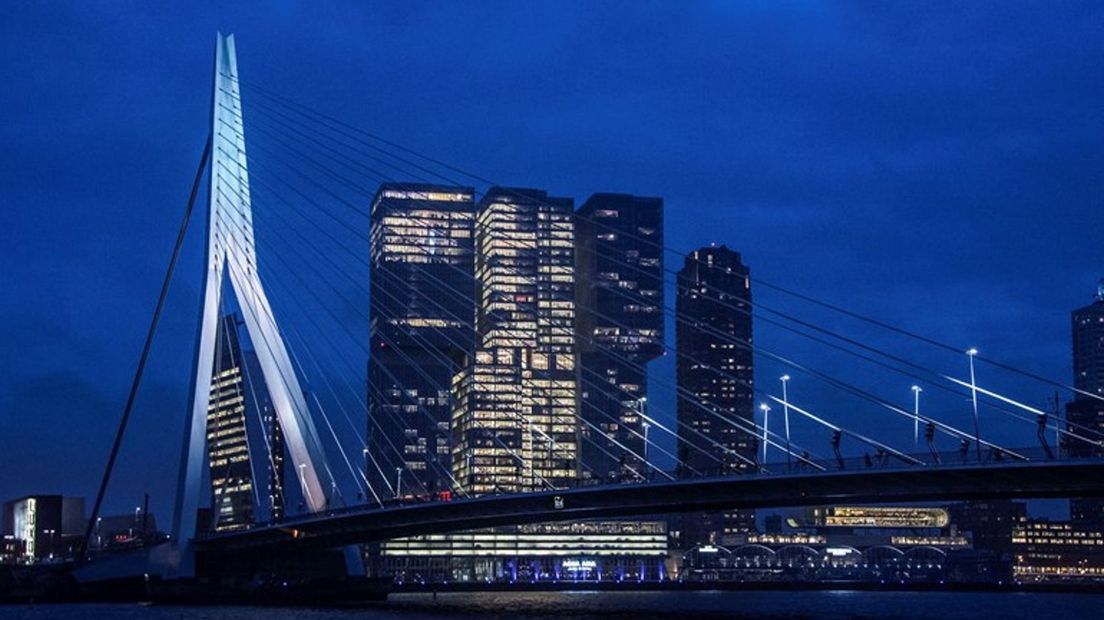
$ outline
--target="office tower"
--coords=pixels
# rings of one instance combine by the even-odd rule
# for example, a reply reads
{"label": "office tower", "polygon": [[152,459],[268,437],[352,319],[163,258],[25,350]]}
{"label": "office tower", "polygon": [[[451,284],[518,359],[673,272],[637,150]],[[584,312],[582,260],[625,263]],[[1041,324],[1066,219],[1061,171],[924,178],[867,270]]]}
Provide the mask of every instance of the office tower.
{"label": "office tower", "polygon": [[573,199],[549,197],[545,191],[492,187],[477,206],[475,267],[478,284],[476,322],[478,346],[453,380],[453,473],[465,491],[473,494],[535,491],[572,484],[577,476],[577,380],[575,336]]}
{"label": "office tower", "polygon": [[[1094,438],[1104,433],[1104,387],[1104,280],[1101,280],[1093,303],[1072,312],[1072,338],[1074,385],[1076,389],[1089,394],[1075,392],[1073,401],[1067,404],[1066,413],[1071,432],[1084,437]],[[1097,499],[1072,499],[1070,504],[1071,518],[1075,523],[1088,523],[1104,529],[1104,501]],[[1068,454],[1075,457],[1104,456],[1104,451],[1099,444],[1094,445],[1068,436],[1065,443]]]}
{"label": "office tower", "polygon": [[450,384],[459,362],[472,350],[474,310],[473,253],[474,189],[467,187],[388,183],[381,185],[372,201],[370,219],[370,355],[368,367],[368,431],[364,465],[372,488],[381,496],[430,495],[451,489]]}
{"label": "office tower", "polygon": [[[751,295],[749,269],[741,261],[739,253],[722,246],[701,248],[686,256],[683,267],[677,275],[676,303],[677,379],[679,390],[677,401],[679,465],[684,476],[749,472],[756,451],[754,430]],[[707,514],[704,519],[691,519],[684,529],[684,542],[696,543],[754,529],[754,511],[737,510],[721,514]]]}
{"label": "office tower", "polygon": [[1018,581],[1067,583],[1071,581],[1085,583],[1104,583],[1104,532],[1090,524],[1039,519],[1029,519],[1017,525],[1012,532],[1012,543],[1014,563],[1013,573]]}
{"label": "office tower", "polygon": [[[259,520],[278,519],[283,516],[283,484],[284,450],[282,433],[255,354],[241,347],[238,316],[232,313],[220,318],[216,339],[215,367],[213,371],[207,422],[208,461],[213,496],[212,513],[214,530],[219,531],[247,528]],[[265,491],[265,500],[261,499],[258,480]]]}
{"label": "office tower", "polygon": [[578,210],[576,220],[578,326],[581,370],[580,426],[582,475],[609,481],[635,481],[652,473],[642,462],[646,455],[647,363],[663,354],[664,293],[663,288],[663,199],[596,192]]}

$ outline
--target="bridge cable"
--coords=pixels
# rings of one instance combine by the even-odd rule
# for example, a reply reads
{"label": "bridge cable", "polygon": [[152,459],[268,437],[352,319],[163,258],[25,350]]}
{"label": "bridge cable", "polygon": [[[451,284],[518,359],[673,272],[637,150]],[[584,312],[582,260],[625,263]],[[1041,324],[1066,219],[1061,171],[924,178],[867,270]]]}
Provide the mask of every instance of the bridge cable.
{"label": "bridge cable", "polygon": [[151,347],[179,257],[195,202],[210,153],[212,142],[210,134],[206,139],[185,211],[181,223],[151,321],[139,359],[133,380],[95,500],[87,527],[76,557],[78,562],[85,561],[93,532],[98,519],[103,500],[133,407],[142,378]]}
{"label": "bridge cable", "polygon": [[[498,185],[493,181],[408,148],[279,95],[251,81],[240,81],[249,85],[250,89],[271,101],[341,135],[359,142],[370,148],[389,154],[378,146],[349,134],[350,131],[446,169],[489,185]],[[754,280],[766,287],[819,306],[951,352],[961,353],[965,349],[948,344],[809,296],[756,277]],[[1065,384],[993,359],[978,356],[978,359],[1002,369],[1097,400],[1104,400],[1103,396]],[[397,159],[432,174],[433,172],[406,159],[390,154]],[[662,245],[663,250],[685,257],[687,253]],[[454,184],[458,182],[438,173],[434,174]],[[593,221],[596,225],[610,227],[604,223]],[[638,238],[644,242],[655,244],[652,240]]]}

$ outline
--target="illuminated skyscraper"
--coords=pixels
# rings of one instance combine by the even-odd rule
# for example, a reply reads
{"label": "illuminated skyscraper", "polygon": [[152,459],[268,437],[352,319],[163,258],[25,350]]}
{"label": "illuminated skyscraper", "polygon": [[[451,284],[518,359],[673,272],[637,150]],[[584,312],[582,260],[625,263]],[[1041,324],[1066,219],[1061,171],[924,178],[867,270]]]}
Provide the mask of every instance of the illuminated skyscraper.
{"label": "illuminated skyscraper", "polygon": [[452,431],[455,443],[453,471],[461,486],[472,494],[533,491],[568,485],[576,478],[578,453],[576,365],[573,200],[548,196],[543,190],[490,188],[478,205],[476,221],[477,330],[478,346],[453,381],[454,406]]}
{"label": "illuminated skyscraper", "polygon": [[[1095,437],[1094,433],[1079,430],[1086,427],[1097,433],[1104,433],[1104,401],[1099,399],[1104,396],[1104,280],[1101,280],[1093,303],[1072,312],[1072,332],[1074,387],[1097,397],[1075,392],[1074,400],[1067,404],[1066,413],[1072,432],[1082,436]],[[1073,499],[1070,506],[1072,521],[1079,523],[1090,523],[1095,526],[1104,528],[1104,501],[1097,499]],[[1104,456],[1104,449],[1073,438],[1067,438],[1066,447],[1071,457]]]}
{"label": "illuminated skyscraper", "polygon": [[213,372],[207,422],[208,459],[213,497],[212,506],[213,526],[218,531],[247,528],[259,520],[283,517],[283,488],[284,450],[283,436],[255,355],[240,344],[238,319],[235,314],[227,314],[220,319],[217,335],[217,353]]}
{"label": "illuminated skyscraper", "polygon": [[470,353],[474,340],[473,227],[474,213],[473,188],[391,183],[380,186],[372,203],[370,245],[370,356],[368,368],[368,441],[365,466],[372,486],[379,493],[424,495],[450,489],[450,383],[460,360]]}
{"label": "illuminated skyscraper", "polygon": [[641,461],[646,453],[647,363],[663,354],[663,199],[600,193],[592,195],[577,211],[577,289],[581,376],[581,417],[587,422],[580,426],[583,474],[606,480],[638,480],[649,473]]}
{"label": "illuminated skyscraper", "polygon": [[[678,388],[677,413],[679,423],[678,456],[684,475],[699,473],[738,473],[748,471],[755,456],[755,436],[747,431],[754,428],[752,333],[750,276],[738,253],[723,246],[702,248],[688,255],[677,277],[676,305],[677,377]],[[721,515],[706,515],[706,520],[691,520],[705,529],[689,535],[700,539],[751,530],[754,526],[754,512],[737,510]]]}

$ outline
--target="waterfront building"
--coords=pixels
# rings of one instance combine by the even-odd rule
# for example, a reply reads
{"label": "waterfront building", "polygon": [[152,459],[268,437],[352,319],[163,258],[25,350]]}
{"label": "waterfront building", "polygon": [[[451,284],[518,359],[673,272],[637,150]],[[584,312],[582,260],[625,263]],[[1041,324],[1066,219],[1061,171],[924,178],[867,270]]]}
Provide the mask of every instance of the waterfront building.
{"label": "waterfront building", "polygon": [[939,529],[949,526],[950,516],[946,508],[932,507],[892,506],[827,506],[806,508],[804,520],[791,522],[792,526],[801,527],[832,528],[922,529]]}
{"label": "waterfront building", "polygon": [[971,548],[971,539],[958,531],[958,527],[951,523],[950,514],[946,508],[925,506],[819,506],[806,508],[802,516],[788,519],[787,524],[797,531],[816,534],[822,537],[827,545],[866,548],[874,546],[885,546],[902,550],[920,547],[928,547],[942,550]]}
{"label": "waterfront building", "polygon": [[661,581],[667,579],[667,530],[663,521],[589,521],[576,523],[552,523],[502,527],[478,531],[402,538],[382,543],[373,562],[380,574],[393,577],[397,582],[429,583],[458,582],[515,583],[590,581]]}
{"label": "waterfront building", "polygon": [[464,492],[471,494],[536,491],[575,484],[578,464],[578,399],[576,362],[573,199],[551,197],[542,190],[491,187],[477,206],[475,232],[476,314],[477,348],[452,380],[453,475]]}
{"label": "waterfront building", "polygon": [[130,514],[109,515],[99,518],[93,529],[91,543],[91,548],[105,548],[135,546],[139,546],[152,536],[157,535],[157,521],[154,514],[137,510]]}
{"label": "waterfront building", "polygon": [[213,370],[207,419],[207,453],[212,492],[212,527],[216,532],[248,528],[259,521],[282,518],[284,509],[284,448],[283,435],[255,353],[242,346],[240,335],[241,323],[237,314],[229,313],[220,318],[217,332],[215,366]]}
{"label": "waterfront building", "polygon": [[651,473],[641,460],[647,457],[647,364],[664,353],[664,302],[663,199],[611,193],[595,193],[576,211],[577,299],[581,386],[580,415],[585,422],[580,426],[582,475],[606,482],[640,480]]}
{"label": "waterfront building", "polygon": [[[757,441],[754,432],[751,296],[750,274],[739,253],[721,246],[701,248],[686,256],[683,267],[677,274],[676,305],[676,342],[678,357],[676,368],[679,466],[684,476],[708,473],[726,475],[751,472],[756,458]],[[732,510],[683,520],[682,544],[714,542],[721,536],[749,532],[755,528],[754,510]]]}
{"label": "waterfront building", "polygon": [[[1074,387],[1083,392],[1074,392],[1074,399],[1066,405],[1067,422],[1072,433],[1094,439],[1104,434],[1104,399],[1104,365],[1104,280],[1100,281],[1093,303],[1073,311],[1071,316]],[[1104,501],[1099,499],[1073,498],[1070,503],[1071,519],[1076,522],[1092,525],[1104,531]],[[1065,437],[1065,449],[1069,455],[1075,457],[1104,456],[1104,451],[1099,442],[1091,443],[1071,437]]]}
{"label": "waterfront building", "polygon": [[13,556],[13,561],[27,563],[69,555],[69,551],[84,532],[84,498],[64,497],[60,495],[30,495],[5,502],[0,520],[0,534],[4,539],[4,556]]}
{"label": "waterfront building", "polygon": [[474,293],[473,239],[474,215],[474,188],[406,183],[386,183],[380,186],[371,204],[369,256],[370,304],[368,383],[368,428],[364,467],[372,488],[382,495],[430,495],[451,489],[450,382],[462,359],[473,347]]}
{"label": "waterfront building", "polygon": [[721,544],[709,543],[697,545],[686,552],[680,574],[686,580],[781,581],[833,580],[880,581],[888,580],[933,582],[942,579],[948,561],[972,550],[971,541],[951,524],[948,511],[942,508],[921,506],[824,506],[807,508],[804,513],[787,519],[788,530],[766,533],[753,533],[725,536]]}
{"label": "waterfront building", "polygon": [[1081,581],[1104,582],[1104,532],[1091,524],[1031,519],[1016,525],[1013,531],[1011,541],[1014,555],[1013,574],[1019,581],[1044,582],[1058,582]]}
{"label": "waterfront building", "polygon": [[1000,555],[1010,554],[1012,550],[1011,540],[1014,528],[1027,521],[1027,503],[1018,501],[1006,500],[977,500],[951,504],[946,507],[951,521],[960,532],[969,533],[976,549],[990,551]]}
{"label": "waterfront building", "polygon": [[26,556],[26,541],[18,538],[11,534],[4,534],[0,536],[0,565],[9,565],[16,564],[24,560]]}

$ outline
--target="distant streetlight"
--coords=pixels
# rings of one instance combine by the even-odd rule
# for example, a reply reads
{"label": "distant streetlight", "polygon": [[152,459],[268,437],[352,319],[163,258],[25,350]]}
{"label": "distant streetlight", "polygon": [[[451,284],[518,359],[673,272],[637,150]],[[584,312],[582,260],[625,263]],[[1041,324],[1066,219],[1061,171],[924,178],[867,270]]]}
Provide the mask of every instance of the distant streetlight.
{"label": "distant streetlight", "polygon": [[368,475],[370,470],[369,465],[369,451],[367,447],[362,448],[362,452],[364,463],[364,470],[365,482],[368,483]]}
{"label": "distant streetlight", "polygon": [[784,374],[780,378],[782,386],[784,413],[784,427],[786,444],[787,460],[787,470],[792,469],[791,454],[789,411],[787,385],[791,378],[788,374]]}
{"label": "distant streetlight", "polygon": [[648,456],[649,441],[648,437],[650,425],[644,412],[647,400],[647,396],[643,396],[636,400],[637,412],[642,421],[643,438],[644,442],[643,451],[643,458],[645,462],[645,467],[649,465]]}
{"label": "distant streetlight", "polygon": [[918,448],[919,424],[919,407],[920,393],[923,391],[921,387],[917,385],[913,385],[911,389],[914,394],[914,448]]}
{"label": "distant streetlight", "polygon": [[304,490],[307,496],[308,504],[309,504],[311,500],[309,487],[306,484],[305,477],[305,473],[306,463],[300,463],[298,467],[300,475],[300,482],[301,486]]}
{"label": "distant streetlight", "polygon": [[978,353],[977,348],[971,348],[966,351],[969,361],[971,394],[971,399],[974,419],[975,433],[975,444],[977,460],[981,462],[981,447],[979,417],[977,392],[974,359]]}
{"label": "distant streetlight", "polygon": [[767,456],[768,442],[769,414],[771,410],[770,406],[766,403],[760,403],[760,409],[763,413],[763,432],[762,461],[764,465],[766,462]]}

